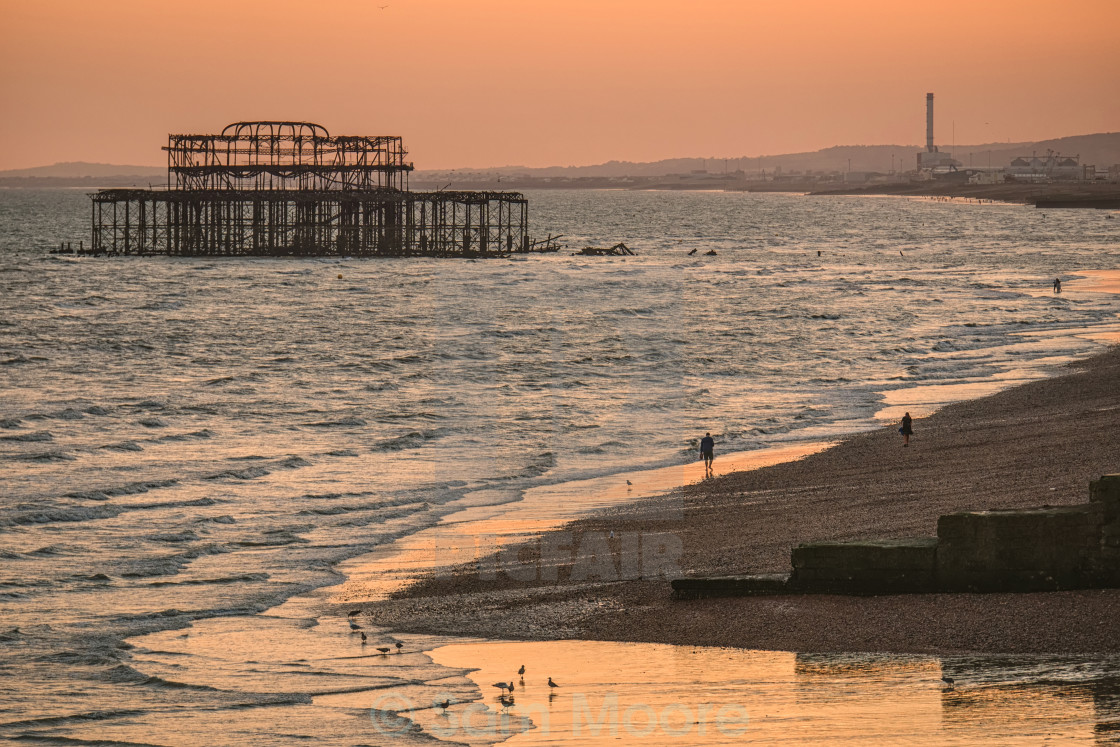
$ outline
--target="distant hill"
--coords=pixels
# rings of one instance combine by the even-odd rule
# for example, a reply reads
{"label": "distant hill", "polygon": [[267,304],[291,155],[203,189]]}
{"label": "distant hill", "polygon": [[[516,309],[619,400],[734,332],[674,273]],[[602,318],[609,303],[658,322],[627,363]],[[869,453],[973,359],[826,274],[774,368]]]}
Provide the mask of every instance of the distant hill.
{"label": "distant hill", "polygon": [[63,162],[47,166],[0,171],[0,178],[19,177],[68,178],[127,176],[159,177],[166,180],[167,166],[144,166],[78,162]]}
{"label": "distant hill", "polygon": [[[854,145],[831,147],[812,152],[727,158],[681,158],[647,162],[611,161],[597,165],[541,168],[514,166],[443,170],[419,170],[412,176],[417,185],[478,180],[487,181],[519,176],[537,178],[547,177],[582,178],[651,177],[698,172],[717,174],[742,170],[748,176],[763,171],[772,174],[780,169],[782,173],[884,172],[913,169],[920,145]],[[1035,142],[939,146],[965,165],[1004,167],[1016,156],[1044,155],[1051,150],[1067,155],[1080,155],[1082,164],[1094,164],[1101,170],[1120,162],[1120,132],[1072,136]],[[0,171],[0,187],[17,188],[54,187],[143,187],[166,184],[166,167],[69,162],[34,168]]]}
{"label": "distant hill", "polygon": [[[772,173],[778,169],[785,173],[864,171],[887,172],[891,170],[910,170],[916,166],[916,153],[925,147],[917,145],[855,145],[833,147],[811,152],[726,158],[683,158],[646,162],[610,161],[602,164],[587,166],[537,168],[518,166],[447,170],[418,170],[414,177],[419,181],[437,181],[448,178],[461,179],[467,176],[593,177],[658,176],[705,171],[709,173],[733,172],[740,169],[749,175],[763,170]],[[1093,164],[1102,169],[1120,162],[1120,133],[1102,133],[1067,137],[1035,142],[978,144],[974,145],[938,145],[942,150],[952,152],[954,157],[965,165],[1002,167],[1009,165],[1014,157],[1036,153],[1044,156],[1049,149],[1067,155],[1080,155],[1082,164]]]}

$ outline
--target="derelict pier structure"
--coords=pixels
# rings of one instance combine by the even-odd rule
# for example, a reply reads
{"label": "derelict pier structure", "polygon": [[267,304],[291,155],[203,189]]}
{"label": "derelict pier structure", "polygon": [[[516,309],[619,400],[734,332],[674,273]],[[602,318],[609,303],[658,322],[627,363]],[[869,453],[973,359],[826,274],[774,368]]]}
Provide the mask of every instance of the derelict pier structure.
{"label": "derelict pier structure", "polygon": [[233,123],[216,135],[170,135],[168,142],[168,180],[166,189],[105,189],[92,195],[92,253],[185,255],[190,256],[486,256],[534,251],[528,236],[528,202],[521,193],[462,191],[411,192],[408,188],[408,173],[413,169],[399,136],[331,136],[324,127],[307,122],[262,121]]}

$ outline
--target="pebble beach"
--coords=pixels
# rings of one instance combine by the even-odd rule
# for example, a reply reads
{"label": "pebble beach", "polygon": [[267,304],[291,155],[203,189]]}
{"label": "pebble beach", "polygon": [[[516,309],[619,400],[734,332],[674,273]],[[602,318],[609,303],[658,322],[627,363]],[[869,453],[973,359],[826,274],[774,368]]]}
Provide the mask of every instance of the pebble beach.
{"label": "pebble beach", "polygon": [[[1101,354],[1069,365],[1063,375],[1018,386],[984,398],[957,403],[915,421],[911,446],[904,449],[895,425],[857,434],[823,451],[798,460],[693,483],[660,498],[609,511],[566,527],[574,535],[606,532],[615,543],[629,535],[679,537],[681,573],[718,575],[788,571],[790,549],[801,542],[934,536],[939,515],[956,511],[1086,503],[1089,480],[1120,470],[1120,450],[1111,436],[1120,412],[1120,347]],[[465,567],[421,581],[391,599],[366,608],[377,622],[401,630],[531,639],[575,638],[736,647],[804,652],[987,653],[1099,653],[1120,651],[1119,589],[1019,594],[920,594],[885,596],[794,595],[678,601],[671,598],[668,579],[618,581],[572,580],[571,568],[560,567],[556,582],[516,581],[505,574],[483,579],[474,568]]]}

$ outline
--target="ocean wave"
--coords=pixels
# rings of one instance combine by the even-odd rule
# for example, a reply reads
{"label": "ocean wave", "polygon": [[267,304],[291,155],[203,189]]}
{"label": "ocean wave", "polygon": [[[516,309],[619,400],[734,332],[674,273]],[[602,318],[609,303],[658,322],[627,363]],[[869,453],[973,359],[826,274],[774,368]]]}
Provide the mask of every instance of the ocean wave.
{"label": "ocean wave", "polygon": [[282,546],[301,543],[307,543],[307,540],[295,534],[293,530],[271,530],[266,532],[258,538],[237,540],[232,543],[244,547],[263,547]]}
{"label": "ocean wave", "polygon": [[110,497],[114,497],[147,493],[152,490],[173,486],[179,483],[179,479],[171,478],[160,480],[153,480],[129,483],[119,486],[82,491],[77,491],[64,494],[64,497],[94,500],[104,500]]}
{"label": "ocean wave", "polygon": [[139,444],[134,441],[129,440],[117,443],[105,445],[101,447],[102,449],[123,452],[139,452],[144,450]]}
{"label": "ocean wave", "polygon": [[373,445],[373,451],[395,451],[418,448],[427,441],[436,437],[433,433],[427,432],[414,431],[407,434],[383,440]]}
{"label": "ocean wave", "polygon": [[265,573],[248,573],[223,577],[200,579],[191,579],[172,581],[162,581],[147,583],[147,587],[190,586],[201,586],[219,584],[246,583],[257,583],[269,580],[271,574]]}
{"label": "ocean wave", "polygon": [[62,509],[46,509],[27,511],[17,511],[0,518],[0,526],[23,526],[53,523],[71,523],[110,518],[114,518],[122,513],[125,509],[113,506],[93,506],[89,507],[77,507]]}
{"label": "ocean wave", "polygon": [[199,538],[195,532],[188,530],[177,532],[169,532],[153,534],[146,537],[150,541],[166,543],[177,543],[197,541]]}
{"label": "ocean wave", "polygon": [[304,424],[310,427],[341,427],[362,426],[367,425],[366,421],[357,417],[347,417],[336,420],[332,420],[308,423]]}
{"label": "ocean wave", "polygon": [[91,651],[71,651],[67,650],[34,657],[36,661],[47,663],[87,666],[106,666],[119,664],[119,660],[111,656]]}
{"label": "ocean wave", "polygon": [[138,424],[148,428],[162,428],[167,426],[167,423],[159,418],[144,418],[137,420]]}
{"label": "ocean wave", "polygon": [[0,436],[0,441],[33,442],[48,442],[53,441],[54,437],[49,431],[37,431],[29,433],[6,436]]}
{"label": "ocean wave", "polygon": [[165,501],[161,502],[133,504],[127,508],[137,510],[160,509],[188,507],[200,507],[216,505],[219,502],[211,497],[197,499]]}
{"label": "ocean wave", "polygon": [[271,471],[262,466],[239,469],[224,470],[220,472],[208,475],[202,478],[208,480],[221,480],[225,479],[246,480],[250,480],[269,475]]}
{"label": "ocean wave", "polygon": [[9,429],[20,427],[20,423],[23,422],[18,418],[4,418],[0,420],[0,428],[4,428]]}
{"label": "ocean wave", "polygon": [[301,509],[296,515],[309,516],[329,516],[366,510],[371,507],[367,505],[346,505],[333,504],[324,506]]}
{"label": "ocean wave", "polygon": [[195,439],[205,439],[212,438],[214,434],[208,429],[202,429],[202,430],[179,434],[171,434],[151,439],[153,443],[180,442]]}
{"label": "ocean wave", "polygon": [[75,458],[73,455],[59,451],[52,451],[48,452],[43,452],[28,454],[22,454],[10,455],[8,458],[21,461],[38,462],[73,461]]}

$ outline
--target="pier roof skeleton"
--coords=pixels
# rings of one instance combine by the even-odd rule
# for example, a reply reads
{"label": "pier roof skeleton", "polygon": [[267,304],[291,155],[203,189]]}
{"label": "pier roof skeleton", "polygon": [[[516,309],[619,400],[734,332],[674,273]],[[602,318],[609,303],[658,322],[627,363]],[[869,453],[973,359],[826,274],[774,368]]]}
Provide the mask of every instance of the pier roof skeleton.
{"label": "pier roof skeleton", "polygon": [[294,121],[233,122],[216,135],[169,135],[167,190],[116,189],[99,191],[92,197],[92,253],[261,256],[483,256],[543,250],[527,236],[528,202],[521,193],[458,191],[410,192],[407,176],[414,168],[399,136],[333,136],[319,124]]}
{"label": "pier roof skeleton", "polygon": [[415,168],[404,160],[407,154],[400,136],[333,136],[321,125],[304,122],[263,121],[259,122],[238,122],[228,126],[218,135],[168,135],[168,188],[187,189],[254,189],[342,190],[407,189],[407,174]]}

